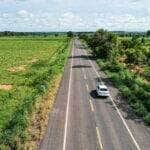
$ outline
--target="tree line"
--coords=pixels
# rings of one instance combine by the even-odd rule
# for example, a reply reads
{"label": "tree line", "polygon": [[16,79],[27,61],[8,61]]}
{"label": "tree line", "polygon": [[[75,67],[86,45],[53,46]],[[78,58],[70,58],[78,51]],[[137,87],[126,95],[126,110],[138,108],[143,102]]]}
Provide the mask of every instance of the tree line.
{"label": "tree line", "polygon": [[56,36],[66,34],[66,32],[21,32],[7,31],[2,31],[4,32],[0,32],[0,37],[5,36],[44,36],[55,35]]}
{"label": "tree line", "polygon": [[94,56],[98,58],[107,59],[112,60],[110,61],[116,60],[117,57],[125,56],[125,61],[126,63],[141,64],[147,64],[147,62],[150,66],[150,51],[148,47],[144,47],[145,42],[145,38],[135,34],[130,38],[125,38],[119,39],[118,35],[115,33],[106,31],[106,30],[101,29],[90,35],[83,33],[79,33],[79,37],[80,39],[84,39],[87,43],[87,44],[91,49]]}

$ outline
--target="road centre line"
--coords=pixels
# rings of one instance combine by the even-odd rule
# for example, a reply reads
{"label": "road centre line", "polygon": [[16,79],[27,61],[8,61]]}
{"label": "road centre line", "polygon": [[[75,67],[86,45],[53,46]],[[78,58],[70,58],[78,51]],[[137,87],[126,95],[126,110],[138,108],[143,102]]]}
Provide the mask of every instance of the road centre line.
{"label": "road centre line", "polygon": [[87,91],[89,91],[89,87],[87,83],[86,85]]}
{"label": "road centre line", "polygon": [[[141,150],[139,145],[135,139],[127,124],[123,117],[121,113],[117,107],[112,97],[111,98],[111,94],[110,97],[109,95],[110,99],[112,102],[114,106],[117,111],[117,112],[121,119],[129,134],[135,145],[137,149],[137,150]],[[97,75],[100,79],[103,84],[104,84],[100,77],[99,73],[98,72],[92,62],[87,55],[86,56],[88,59],[93,69]]]}
{"label": "road centre line", "polygon": [[[99,145],[101,150],[103,149],[103,147],[100,134],[99,129],[96,125],[96,132],[98,140]],[[91,110],[93,113],[94,111],[94,107],[91,99],[89,99]],[[85,70],[82,68],[83,74],[86,76]],[[89,87],[87,83],[86,84],[87,91],[89,91]],[[82,64],[81,60],[79,58],[80,64]],[[79,51],[79,53],[80,53],[80,52]]]}
{"label": "road centre line", "polygon": [[[71,59],[70,72],[69,82],[68,93],[67,101],[66,116],[65,120],[64,133],[63,146],[63,150],[67,149],[66,148],[66,144],[67,132],[68,123],[69,109],[70,99],[71,87],[72,73],[73,59],[74,58]],[[73,58],[74,45],[74,41],[73,43],[73,46],[71,50],[72,50],[72,54],[71,54]]]}
{"label": "road centre line", "polygon": [[87,77],[85,73],[85,71],[82,67],[83,74],[85,81],[87,78]]}

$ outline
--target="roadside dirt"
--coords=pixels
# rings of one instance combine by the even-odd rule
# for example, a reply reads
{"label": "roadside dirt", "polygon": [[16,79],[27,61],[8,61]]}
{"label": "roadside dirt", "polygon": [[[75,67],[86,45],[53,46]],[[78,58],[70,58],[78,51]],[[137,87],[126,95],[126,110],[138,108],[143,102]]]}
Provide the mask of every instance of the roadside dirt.
{"label": "roadside dirt", "polygon": [[6,90],[7,91],[11,90],[13,86],[10,84],[0,84],[0,89],[2,90]]}
{"label": "roadside dirt", "polygon": [[144,72],[144,68],[141,67],[137,65],[131,64],[127,66],[129,67],[128,68],[132,71],[138,73],[143,73]]}

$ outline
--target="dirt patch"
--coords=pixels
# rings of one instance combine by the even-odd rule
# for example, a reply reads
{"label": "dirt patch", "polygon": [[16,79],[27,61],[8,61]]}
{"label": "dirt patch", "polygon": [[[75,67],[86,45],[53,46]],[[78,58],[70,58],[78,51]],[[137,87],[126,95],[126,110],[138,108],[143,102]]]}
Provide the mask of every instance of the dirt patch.
{"label": "dirt patch", "polygon": [[0,84],[0,89],[3,90],[7,90],[7,91],[11,90],[13,86],[10,84]]}
{"label": "dirt patch", "polygon": [[33,59],[28,61],[28,63],[33,63],[37,61],[39,59],[35,58]]}
{"label": "dirt patch", "polygon": [[144,72],[144,68],[143,68],[138,65],[131,64],[127,67],[132,71],[140,74]]}
{"label": "dirt patch", "polygon": [[24,71],[26,70],[26,65],[22,65],[17,67],[12,67],[8,69],[7,70],[11,72],[15,72]]}
{"label": "dirt patch", "polygon": [[119,62],[124,63],[126,58],[125,56],[123,57],[119,57],[117,58]]}
{"label": "dirt patch", "polygon": [[38,146],[39,142],[43,137],[45,133],[48,122],[49,116],[49,112],[52,110],[56,95],[59,88],[60,83],[61,79],[61,75],[59,75],[55,77],[55,78],[52,82],[52,86],[50,88],[50,92],[41,99],[43,100],[39,100],[39,101],[36,105],[35,111],[33,115],[32,113],[29,123],[28,131],[29,135],[29,138],[27,142],[25,143],[24,147],[27,149],[38,149]]}

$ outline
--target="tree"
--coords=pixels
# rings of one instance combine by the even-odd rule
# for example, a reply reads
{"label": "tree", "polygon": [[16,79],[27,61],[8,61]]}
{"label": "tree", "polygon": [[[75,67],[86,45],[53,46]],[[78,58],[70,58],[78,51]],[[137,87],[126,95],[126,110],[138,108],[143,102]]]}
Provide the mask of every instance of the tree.
{"label": "tree", "polygon": [[150,30],[147,31],[147,36],[150,36]]}
{"label": "tree", "polygon": [[145,44],[145,38],[143,37],[142,36],[141,43]]}
{"label": "tree", "polygon": [[115,34],[105,31],[107,30],[100,29],[93,34],[93,35],[88,38],[88,44],[92,50],[94,55],[97,57],[105,59],[109,59],[112,58],[112,53],[115,54],[113,50],[116,48],[117,44],[117,36]]}
{"label": "tree", "polygon": [[127,50],[125,54],[126,54],[126,61],[127,63],[140,64],[140,62],[144,61],[145,57],[144,52],[143,54],[142,49],[136,48],[131,48],[127,49]]}
{"label": "tree", "polygon": [[131,47],[132,43],[131,40],[122,40],[121,42],[121,46],[122,46],[124,50],[125,48],[125,50],[132,47],[132,45]]}
{"label": "tree", "polygon": [[57,33],[55,33],[55,37],[56,37],[60,34]]}
{"label": "tree", "polygon": [[79,38],[85,40],[87,43],[88,39],[88,35],[85,33],[81,33],[77,36],[79,36]]}
{"label": "tree", "polygon": [[67,36],[69,37],[73,37],[73,35],[74,35],[72,31],[68,31],[70,32],[67,32]]}
{"label": "tree", "polygon": [[139,37],[140,36],[137,35],[133,36],[131,42],[132,40],[131,47],[131,48],[135,48],[136,47],[141,46],[141,42]]}

